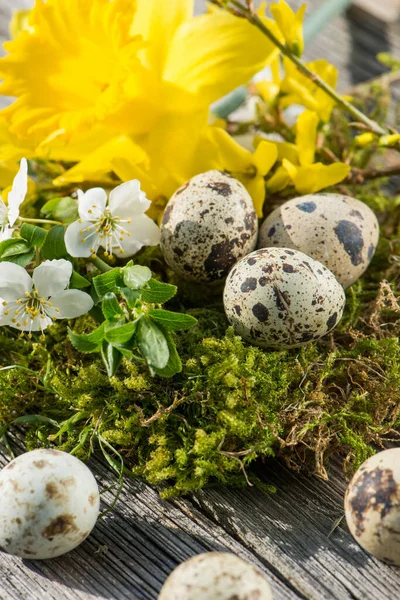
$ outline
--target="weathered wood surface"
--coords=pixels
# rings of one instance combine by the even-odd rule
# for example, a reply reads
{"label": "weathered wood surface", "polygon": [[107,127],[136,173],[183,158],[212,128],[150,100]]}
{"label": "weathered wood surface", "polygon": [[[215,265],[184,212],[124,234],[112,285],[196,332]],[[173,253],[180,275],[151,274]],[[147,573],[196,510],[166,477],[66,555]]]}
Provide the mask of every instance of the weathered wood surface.
{"label": "weathered wood surface", "polygon": [[[346,485],[339,462],[331,469],[329,483],[288,471],[283,465],[271,461],[258,467],[258,473],[264,481],[277,485],[277,494],[266,496],[252,487],[244,490],[208,489],[189,498],[167,502],[161,501],[152,488],[136,480],[126,481],[123,493],[114,511],[98,523],[92,535],[78,549],[66,556],[48,561],[26,561],[0,553],[0,600],[155,600],[164,580],[176,565],[192,555],[209,550],[231,551],[258,565],[272,585],[275,600],[292,600],[298,598],[314,600],[397,600],[400,595],[400,570],[387,566],[364,553],[352,539],[343,520],[336,529],[335,524],[343,515],[343,496]],[[340,17],[315,39],[306,52],[306,58],[326,57],[341,69],[340,86],[342,90],[379,73],[382,69],[374,58],[377,51],[391,50],[400,57],[399,23],[385,24],[375,20],[361,21]],[[91,465],[102,489],[106,489],[114,480],[114,476],[100,460],[94,460]],[[8,6],[27,5],[30,0],[0,0],[0,35],[5,35]],[[103,509],[112,503],[113,492],[103,494]],[[0,468],[7,462],[6,452],[0,450]],[[17,454],[24,450],[17,440],[15,448]],[[311,9],[320,4],[321,0],[311,1]],[[204,3],[198,1],[199,11]]]}

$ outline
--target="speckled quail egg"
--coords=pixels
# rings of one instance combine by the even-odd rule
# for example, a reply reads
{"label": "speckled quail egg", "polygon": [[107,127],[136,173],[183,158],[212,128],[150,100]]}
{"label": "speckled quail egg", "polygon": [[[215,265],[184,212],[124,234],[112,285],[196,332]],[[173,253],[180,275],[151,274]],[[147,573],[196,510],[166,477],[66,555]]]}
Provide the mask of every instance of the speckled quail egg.
{"label": "speckled quail egg", "polygon": [[249,342],[259,346],[282,349],[300,346],[310,341],[319,339],[333,329],[341,318],[345,303],[345,295],[342,287],[331,272],[323,265],[299,251],[285,248],[266,248],[255,251],[238,262],[230,272],[226,281],[224,292],[224,305],[226,314],[236,333]]}
{"label": "speckled quail egg", "polygon": [[272,600],[272,592],[269,584],[255,567],[236,556],[228,553],[210,552],[193,557],[177,567],[168,578],[161,591],[158,600],[248,600],[252,598],[259,600]]}
{"label": "speckled quail egg", "polygon": [[170,268],[183,278],[200,283],[208,283],[225,278],[231,268],[237,261],[255,248],[257,242],[258,222],[251,198],[244,186],[237,180],[227,173],[213,170],[194,177],[174,193],[165,210],[161,224],[161,247],[166,261]]}
{"label": "speckled quail egg", "polygon": [[374,254],[379,238],[379,226],[375,215],[367,205],[357,199],[337,194],[315,194],[295,198],[285,203],[270,214],[261,226],[258,247],[284,247],[299,250],[319,261],[331,270],[345,289],[353,284],[367,268]]}
{"label": "speckled quail egg", "polygon": [[89,535],[95,524],[99,513],[99,493],[96,481],[90,470],[78,459],[66,453],[50,449],[41,449],[23,454],[8,464],[0,473],[0,547],[8,553],[30,559],[43,559],[57,557],[75,548]]}
{"label": "speckled quail egg", "polygon": [[345,498],[345,510],[348,527],[356,541],[368,552],[374,556],[392,565],[400,566],[400,448],[393,448],[376,454],[364,462],[355,474],[348,487]]}

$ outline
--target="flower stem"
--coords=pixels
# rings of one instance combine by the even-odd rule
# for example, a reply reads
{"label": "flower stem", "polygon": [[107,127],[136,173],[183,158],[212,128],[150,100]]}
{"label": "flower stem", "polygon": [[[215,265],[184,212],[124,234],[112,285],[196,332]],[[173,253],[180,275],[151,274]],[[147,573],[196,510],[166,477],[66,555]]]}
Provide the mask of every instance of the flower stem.
{"label": "flower stem", "polygon": [[111,267],[106,263],[104,261],[97,257],[92,257],[90,260],[94,266],[96,266],[99,271],[103,273],[107,272],[112,270],[112,267]]}
{"label": "flower stem", "polygon": [[387,133],[377,122],[369,118],[352,104],[343,98],[328,84],[320,77],[309,69],[298,57],[294,55],[286,45],[282,44],[266,26],[256,12],[252,10],[249,4],[243,5],[239,0],[211,0],[211,2],[239,17],[247,19],[252,24],[256,27],[278,47],[282,54],[291,60],[296,66],[299,71],[321,89],[329,96],[344,110],[353,116],[356,120],[365,124],[369,130],[379,135],[383,135]]}
{"label": "flower stem", "polygon": [[41,224],[58,225],[62,225],[63,223],[58,221],[42,219],[28,218],[19,217],[19,221],[36,224]]}

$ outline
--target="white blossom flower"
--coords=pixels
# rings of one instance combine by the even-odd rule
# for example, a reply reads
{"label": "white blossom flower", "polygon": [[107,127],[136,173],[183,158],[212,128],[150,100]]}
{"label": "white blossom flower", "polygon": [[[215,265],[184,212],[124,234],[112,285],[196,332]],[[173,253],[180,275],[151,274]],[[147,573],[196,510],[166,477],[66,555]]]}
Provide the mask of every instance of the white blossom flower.
{"label": "white blossom flower", "polygon": [[19,208],[26,196],[28,188],[28,165],[26,160],[24,157],[21,161],[19,170],[14,179],[12,188],[8,194],[8,202],[7,206],[0,196],[0,242],[7,239],[11,238],[13,231],[13,227],[19,216]]}
{"label": "white blossom flower", "polygon": [[8,262],[0,262],[0,326],[7,325],[28,333],[30,338],[32,332],[39,331],[43,332],[54,320],[75,318],[88,312],[93,307],[93,301],[90,295],[82,291],[73,289],[67,289],[72,273],[72,266],[69,261],[62,259],[46,261],[35,269],[32,278],[24,268],[16,264]]}
{"label": "white blossom flower", "polygon": [[144,214],[152,204],[140,188],[140,181],[134,180],[122,184],[112,191],[108,199],[105,190],[101,188],[93,188],[84,193],[79,190],[78,195],[78,210],[80,219],[69,225],[66,232],[65,241],[68,253],[74,257],[87,257],[94,256],[100,247],[104,248],[106,256],[111,255],[130,257],[144,246],[153,246],[158,244],[160,239],[160,230],[154,221]]}

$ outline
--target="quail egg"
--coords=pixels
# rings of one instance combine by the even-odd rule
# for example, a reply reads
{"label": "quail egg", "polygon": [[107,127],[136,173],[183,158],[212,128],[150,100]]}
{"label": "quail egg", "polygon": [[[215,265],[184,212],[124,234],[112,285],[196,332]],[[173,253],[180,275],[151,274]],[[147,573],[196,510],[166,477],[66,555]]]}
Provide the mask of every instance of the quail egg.
{"label": "quail egg", "polygon": [[353,536],[362,548],[377,558],[393,565],[400,566],[400,447],[383,451],[376,454],[364,462],[355,474],[347,490],[345,500],[345,509],[347,524]]}
{"label": "quail egg", "polygon": [[367,268],[374,254],[379,238],[379,226],[376,216],[366,204],[354,198],[338,194],[316,194],[295,198],[285,203],[270,214],[260,228],[259,247],[284,247],[299,250],[319,261],[332,271],[344,288],[351,286]]}
{"label": "quail egg", "polygon": [[282,349],[300,346],[310,341],[319,339],[333,329],[341,318],[345,303],[345,297],[343,289],[334,276],[325,266],[301,252],[285,248],[266,248],[255,251],[238,262],[230,272],[226,281],[223,300],[226,314],[236,333],[249,342],[259,346]]}
{"label": "quail egg", "polygon": [[258,222],[251,198],[244,186],[237,180],[227,173],[213,170],[194,177],[174,193],[165,210],[161,224],[161,247],[166,261],[170,268],[183,278],[200,283],[208,283],[225,278],[231,268],[237,261],[255,248],[258,234]]}
{"label": "quail egg", "polygon": [[48,449],[41,449],[23,454],[8,464],[0,473],[0,547],[8,553],[30,559],[43,559],[57,557],[75,548],[89,535],[95,524],[99,513],[99,493],[96,481],[90,470],[78,459],[64,452]]}
{"label": "quail egg", "polygon": [[252,565],[232,554],[216,552],[210,552],[193,557],[177,567],[167,579],[159,595],[159,600],[234,600],[246,600],[252,598],[259,600],[272,600],[272,594],[270,586],[261,573]]}

